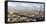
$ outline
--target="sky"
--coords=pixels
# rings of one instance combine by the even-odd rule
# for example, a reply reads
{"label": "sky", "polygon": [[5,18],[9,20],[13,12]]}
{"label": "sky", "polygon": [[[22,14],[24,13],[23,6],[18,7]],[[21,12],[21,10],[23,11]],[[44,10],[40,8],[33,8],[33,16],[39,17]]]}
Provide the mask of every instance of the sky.
{"label": "sky", "polygon": [[[14,7],[18,7],[13,9],[20,10],[20,9],[23,10],[25,9],[24,7],[28,7],[30,8],[27,8],[28,10],[31,9],[35,9],[36,7],[36,9],[40,8],[38,9],[42,8],[40,9],[44,8],[44,4],[34,3],[28,3],[16,2],[8,2],[8,6]],[[21,8],[22,7],[24,8]]]}

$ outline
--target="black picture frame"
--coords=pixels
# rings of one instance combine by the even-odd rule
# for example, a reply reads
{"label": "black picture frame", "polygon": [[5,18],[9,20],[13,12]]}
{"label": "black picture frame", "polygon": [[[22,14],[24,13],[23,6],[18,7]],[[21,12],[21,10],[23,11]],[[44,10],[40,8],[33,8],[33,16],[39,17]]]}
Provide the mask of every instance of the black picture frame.
{"label": "black picture frame", "polygon": [[[35,3],[44,4],[44,14],[45,12],[45,3],[43,2],[35,2],[23,1],[5,1],[5,23],[9,23],[7,22],[8,18],[8,2],[19,2],[30,3]],[[13,23],[15,23],[14,21]],[[45,21],[45,20],[44,19],[44,21]],[[10,23],[11,23],[11,22],[10,21]]]}

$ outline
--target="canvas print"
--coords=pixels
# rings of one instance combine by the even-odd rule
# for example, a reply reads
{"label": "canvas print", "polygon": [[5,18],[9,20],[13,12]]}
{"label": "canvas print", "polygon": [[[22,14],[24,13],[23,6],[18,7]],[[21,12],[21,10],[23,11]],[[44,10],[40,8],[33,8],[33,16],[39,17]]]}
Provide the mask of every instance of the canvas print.
{"label": "canvas print", "polygon": [[30,3],[28,2],[8,2],[8,17],[7,22],[10,23],[18,23],[31,22],[36,22],[41,21],[45,21],[45,12],[44,3],[37,3],[33,2],[35,3],[31,2]]}

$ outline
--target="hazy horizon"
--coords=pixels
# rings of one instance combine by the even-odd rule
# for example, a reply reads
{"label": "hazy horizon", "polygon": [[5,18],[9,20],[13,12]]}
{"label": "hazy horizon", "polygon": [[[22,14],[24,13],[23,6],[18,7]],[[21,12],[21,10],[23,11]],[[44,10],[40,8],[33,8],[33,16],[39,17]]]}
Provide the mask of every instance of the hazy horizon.
{"label": "hazy horizon", "polygon": [[44,10],[44,4],[34,3],[28,3],[16,2],[8,2],[8,10],[17,10],[24,11],[29,10],[27,11],[34,10],[41,10],[39,9]]}

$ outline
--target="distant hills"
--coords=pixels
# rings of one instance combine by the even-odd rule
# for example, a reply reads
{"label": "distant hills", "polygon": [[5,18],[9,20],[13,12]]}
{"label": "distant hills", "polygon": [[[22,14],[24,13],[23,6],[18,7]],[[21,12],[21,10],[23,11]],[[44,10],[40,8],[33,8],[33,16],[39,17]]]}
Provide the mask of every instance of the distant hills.
{"label": "distant hills", "polygon": [[[8,6],[8,11],[40,11],[40,9],[41,8],[33,7],[29,7],[17,6],[16,7]],[[44,8],[41,9],[42,11],[43,9]]]}

